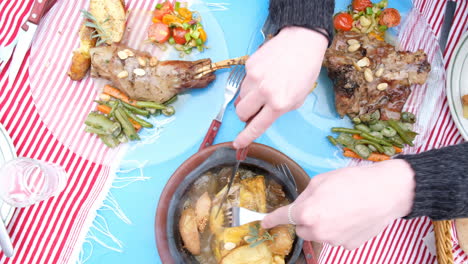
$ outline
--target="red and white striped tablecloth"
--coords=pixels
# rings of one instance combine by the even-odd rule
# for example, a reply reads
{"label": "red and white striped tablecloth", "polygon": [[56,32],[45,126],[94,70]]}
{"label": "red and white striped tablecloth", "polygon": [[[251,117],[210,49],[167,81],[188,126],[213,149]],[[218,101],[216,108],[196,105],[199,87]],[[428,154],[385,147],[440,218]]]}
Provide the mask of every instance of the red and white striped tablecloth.
{"label": "red and white striped tablecloth", "polygon": [[[436,263],[436,257],[426,244],[431,245],[435,248],[434,241],[431,233],[433,229],[430,219],[424,217],[411,220],[396,220],[379,235],[356,250],[348,251],[340,247],[324,246],[319,258],[319,263],[324,264],[392,264],[396,263],[407,264],[423,264]],[[436,104],[432,112],[438,119],[428,139],[416,152],[420,152],[449,145],[457,144],[463,140],[456,127],[450,115],[449,107],[445,95],[442,104]],[[453,52],[463,33],[468,30],[468,0],[457,0],[457,6],[452,26],[444,55],[445,68],[447,68]],[[413,0],[414,6],[426,19],[436,35],[440,36],[447,0]],[[468,258],[457,244],[457,240],[453,236],[454,246],[453,251],[455,263],[467,263]]]}
{"label": "red and white striped tablecloth", "polygon": [[[82,132],[83,109],[90,109],[95,93],[90,84],[78,89],[64,79],[66,74],[59,78],[65,88],[59,91],[61,96],[38,92],[37,87],[32,88],[29,77],[30,69],[26,66],[35,67],[41,66],[25,63],[12,89],[6,91],[7,83],[6,68],[0,75],[0,121],[6,128],[13,140],[18,155],[55,162],[65,167],[70,176],[66,190],[59,196],[36,205],[16,211],[8,230],[12,237],[17,252],[14,258],[7,259],[0,252],[0,263],[67,263],[75,259],[77,252],[81,246],[79,241],[86,231],[84,227],[92,220],[94,212],[100,204],[111,180],[109,174],[109,161],[115,155],[114,151],[108,151],[95,139]],[[398,220],[393,223],[380,235],[357,250],[347,252],[341,248],[325,246],[320,256],[320,263],[417,263],[434,263],[436,259],[425,245],[423,239],[432,229],[431,221],[425,217],[409,221]],[[31,9],[33,0],[16,1],[12,0],[0,0],[0,46],[5,46],[12,42]],[[462,140],[450,115],[449,106],[445,103],[433,111],[439,116],[435,127],[427,142],[418,150],[421,151],[457,143]],[[77,30],[61,28],[62,22],[66,20],[79,21],[79,9],[83,8],[81,1],[60,0],[62,6],[55,12],[57,28],[39,28],[63,35],[64,42],[48,44],[50,50],[78,45],[67,43],[67,35]],[[457,7],[445,54],[446,67],[454,49],[461,36],[468,28],[468,0],[457,0]],[[446,0],[415,0],[415,6],[424,15],[436,34],[440,34]],[[468,260],[455,242],[454,253],[458,264]],[[47,48],[42,47],[45,51],[36,55],[35,62],[44,60],[44,67],[55,67],[48,64],[44,54],[47,54]],[[138,6],[143,1],[130,1],[130,8],[143,8]],[[63,105],[59,100],[65,100],[69,108],[62,109],[57,107]],[[41,82],[47,84],[48,76],[41,76]],[[25,60],[31,59],[29,52]]]}

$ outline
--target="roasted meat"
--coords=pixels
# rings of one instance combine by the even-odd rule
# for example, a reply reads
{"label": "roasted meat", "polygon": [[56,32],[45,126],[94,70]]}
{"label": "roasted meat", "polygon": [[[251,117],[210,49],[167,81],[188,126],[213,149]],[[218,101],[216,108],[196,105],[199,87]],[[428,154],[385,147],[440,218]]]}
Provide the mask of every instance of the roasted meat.
{"label": "roasted meat", "polygon": [[148,53],[135,50],[122,45],[113,45],[92,48],[90,52],[91,56],[91,76],[97,78],[103,78],[111,81],[115,87],[123,91],[132,99],[151,101],[162,103],[166,101],[183,90],[191,88],[201,88],[205,87],[215,79],[214,71],[221,68],[225,68],[235,64],[241,64],[245,63],[246,57],[224,61],[217,63],[211,63],[211,59],[204,59],[196,61],[181,61],[177,60],[169,61],[160,61]]}
{"label": "roasted meat", "polygon": [[339,32],[335,37],[331,46],[326,52],[324,64],[328,70],[328,74],[334,83],[335,101],[337,112],[342,116],[347,115],[354,117],[379,111],[383,120],[390,119],[399,119],[401,111],[411,92],[410,88],[411,84],[424,84],[430,71],[431,67],[427,60],[427,55],[421,50],[414,52],[396,50],[394,46],[361,33],[351,32]]}

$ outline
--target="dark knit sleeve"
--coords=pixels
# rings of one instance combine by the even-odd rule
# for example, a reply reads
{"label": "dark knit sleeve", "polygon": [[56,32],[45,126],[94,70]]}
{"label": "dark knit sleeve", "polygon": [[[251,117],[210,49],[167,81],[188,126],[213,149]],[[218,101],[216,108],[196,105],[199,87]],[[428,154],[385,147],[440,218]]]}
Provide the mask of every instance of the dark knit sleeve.
{"label": "dark knit sleeve", "polygon": [[[283,28],[287,26],[299,26],[315,30],[323,34],[327,37],[330,44],[333,37],[333,28],[332,23],[334,8],[334,0],[270,0],[269,15],[264,30],[265,33],[275,35]],[[327,33],[324,34],[323,29]]]}
{"label": "dark knit sleeve", "polygon": [[464,143],[459,145],[433,150],[419,154],[413,155],[401,155],[396,158],[407,160],[415,172],[415,179],[416,183],[415,196],[412,211],[406,218],[410,218],[422,216],[427,216],[434,220],[441,220],[468,217],[468,143]]}

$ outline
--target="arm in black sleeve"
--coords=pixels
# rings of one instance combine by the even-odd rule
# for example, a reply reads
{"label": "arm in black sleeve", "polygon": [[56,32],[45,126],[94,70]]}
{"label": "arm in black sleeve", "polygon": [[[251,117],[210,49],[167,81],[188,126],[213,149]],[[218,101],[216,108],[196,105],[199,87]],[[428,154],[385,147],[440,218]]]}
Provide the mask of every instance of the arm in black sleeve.
{"label": "arm in black sleeve", "polygon": [[287,26],[298,26],[312,29],[326,36],[330,43],[333,37],[333,28],[332,23],[334,8],[334,0],[270,0],[269,15],[266,25],[266,33],[269,34],[275,35],[283,28]]}
{"label": "arm in black sleeve", "polygon": [[434,220],[454,219],[457,218],[468,217],[468,142],[463,144],[430,151],[414,155],[400,155],[397,158],[406,160],[414,170],[416,183],[415,194],[412,211],[406,218],[411,218],[421,216],[427,216]]}

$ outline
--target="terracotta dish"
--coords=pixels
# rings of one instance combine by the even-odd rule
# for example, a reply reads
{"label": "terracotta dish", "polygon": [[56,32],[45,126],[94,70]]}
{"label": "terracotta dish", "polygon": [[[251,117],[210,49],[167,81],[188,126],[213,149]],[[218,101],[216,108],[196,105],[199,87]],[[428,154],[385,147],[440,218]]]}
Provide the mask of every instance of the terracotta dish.
{"label": "terracotta dish", "polygon": [[[181,186],[188,175],[192,174],[190,178],[193,178],[193,171],[198,167],[217,150],[221,148],[231,147],[231,142],[215,145],[207,148],[195,154],[183,163],[173,174],[166,185],[161,195],[159,203],[157,208],[155,222],[155,230],[156,242],[158,250],[162,263],[177,263],[174,257],[171,253],[170,246],[174,254],[174,243],[177,243],[172,235],[168,236],[168,229],[172,232],[174,223],[168,224],[168,213],[174,218],[174,209],[169,211],[171,200],[174,195],[179,196],[177,189]],[[250,146],[249,153],[249,157],[263,161],[270,165],[283,164],[287,164],[294,176],[297,184],[299,194],[306,187],[310,179],[306,172],[296,163],[291,159],[282,153],[272,148],[265,145],[255,143]],[[318,248],[315,248],[316,256],[318,256]],[[302,244],[302,240],[297,240],[301,242],[296,244],[299,246]],[[299,259],[296,263],[302,263]],[[184,251],[181,247],[179,251]]]}

